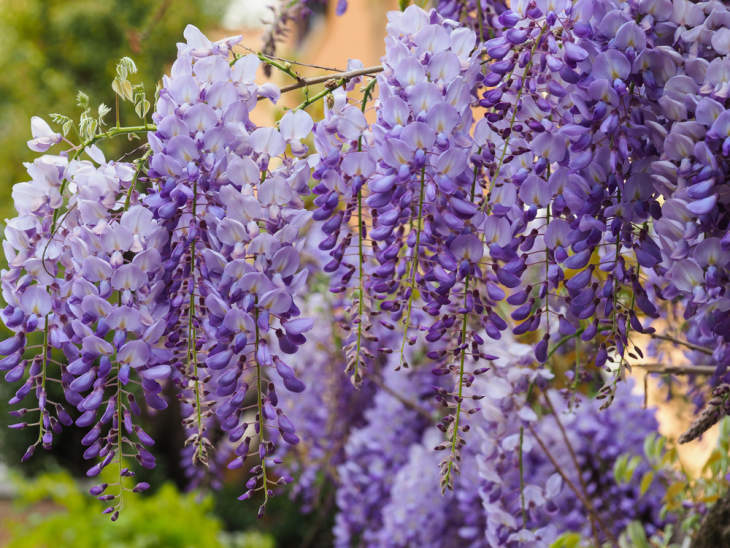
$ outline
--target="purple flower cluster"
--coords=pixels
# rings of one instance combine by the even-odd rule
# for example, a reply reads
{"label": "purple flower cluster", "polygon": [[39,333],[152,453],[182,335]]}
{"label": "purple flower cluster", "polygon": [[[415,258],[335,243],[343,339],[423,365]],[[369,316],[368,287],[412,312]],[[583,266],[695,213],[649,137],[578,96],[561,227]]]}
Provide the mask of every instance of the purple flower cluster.
{"label": "purple flower cluster", "polygon": [[[730,380],[730,194],[725,187],[730,168],[730,8],[722,2],[586,0],[442,1],[428,13],[415,5],[389,15],[382,68],[337,76],[317,97],[326,97],[323,119],[315,123],[303,109],[288,110],[272,127],[258,127],[249,116],[260,100],[278,101],[280,89],[254,81],[264,55],[232,56],[237,37],[213,43],[190,25],[169,75],[164,77],[148,134],[148,152],[134,164],[106,160],[93,139],[58,156],[44,155],[27,165],[30,179],[12,189],[18,215],[5,227],[2,320],[15,335],[0,343],[0,369],[9,383],[19,383],[13,405],[33,394],[38,404],[15,410],[19,427],[38,427],[37,446],[50,447],[62,424],[89,428],[82,441],[92,477],[114,462],[120,466],[120,482],[91,489],[116,519],[131,456],[151,468],[150,438],[138,424],[142,405],[153,413],[167,407],[163,389],[176,395],[187,439],[182,457],[192,484],[253,462],[242,500],[261,492],[264,501],[297,475],[303,502],[312,504],[321,478],[337,485],[336,540],[343,547],[357,539],[370,546],[545,545],[567,529],[610,540],[633,518],[658,528],[657,493],[615,484],[610,473],[615,458],[636,448],[657,423],[618,382],[627,359],[642,356],[631,333],[655,334],[650,320],[677,312],[685,321],[689,359],[718,365],[713,383]],[[586,357],[567,380],[604,382],[598,398],[616,401],[607,412],[585,399],[569,410],[550,386],[563,352],[573,347]],[[63,140],[44,121],[32,119],[30,149],[44,153]],[[48,382],[62,386],[64,402],[49,401]]]}
{"label": "purple flower cluster", "polygon": [[[288,391],[301,392],[305,387],[285,360],[307,340],[302,334],[312,327],[312,321],[301,317],[293,298],[304,288],[308,273],[300,262],[301,239],[312,215],[303,208],[300,195],[308,192],[309,166],[301,157],[308,151],[300,141],[312,131],[312,119],[303,111],[290,111],[280,120],[279,128],[256,127],[247,117],[260,97],[276,98],[279,91],[269,86],[258,87],[253,80],[260,61],[252,54],[228,63],[232,40],[214,45],[190,26],[169,77],[165,77],[154,117],[158,130],[150,134],[152,191],[144,201],[170,236],[161,253],[162,268],[155,282],[155,302],[163,319],[165,343],[182,397],[184,421],[189,433],[188,442],[196,448],[191,461],[206,464],[212,424],[222,428],[237,457],[227,466],[240,467],[252,450],[251,443],[256,437],[261,465],[253,468],[244,499],[260,487],[267,498],[279,481],[267,478],[267,460],[276,451],[269,430],[275,431],[286,443],[295,444],[299,441],[291,422],[278,406],[278,395],[269,375],[275,371]],[[255,408],[255,422],[247,422],[245,411]],[[288,146],[292,155],[283,155]]]}
{"label": "purple flower cluster", "polygon": [[[661,154],[652,164],[651,174],[654,187],[662,196],[661,218],[653,224],[666,272],[666,284],[662,296],[667,299],[680,299],[683,303],[683,317],[688,323],[687,340],[712,351],[710,360],[719,366],[712,384],[728,381],[727,368],[730,363],[730,292],[730,243],[727,183],[730,166],[730,115],[728,101],[730,94],[726,76],[730,67],[727,24],[730,19],[730,7],[720,2],[679,5],[662,23],[677,34],[674,46],[678,57],[667,63],[664,92],[658,101],[664,123],[655,129],[654,137],[661,145]],[[709,360],[708,356],[695,351],[688,356],[695,363]],[[703,398],[699,391],[697,403]]]}
{"label": "purple flower cluster", "polygon": [[[384,502],[388,499],[390,485],[394,480],[398,471],[408,459],[408,447],[419,441],[427,423],[424,417],[408,407],[396,397],[384,390],[379,390],[374,396],[372,406],[365,413],[365,426],[350,432],[344,449],[346,458],[337,468],[338,480],[336,498],[338,510],[334,528],[335,546],[349,547],[353,540],[360,536],[367,545],[379,546],[379,530],[382,525],[382,511]],[[382,382],[397,393],[407,393],[411,396],[427,402],[432,389],[432,377],[429,370],[421,368],[410,372],[394,371],[392,364],[385,366]]]}
{"label": "purple flower cluster", "polygon": [[[159,382],[171,374],[165,351],[150,346],[160,325],[156,324],[154,310],[147,306],[149,282],[159,267],[159,251],[167,236],[147,208],[136,204],[125,209],[125,198],[134,194],[135,171],[130,164],[107,162],[99,149],[94,146],[85,149],[92,161],[44,155],[27,166],[32,181],[15,185],[12,196],[19,216],[8,222],[4,247],[9,267],[2,272],[3,296],[8,304],[3,311],[3,321],[17,334],[2,343],[2,365],[7,383],[25,379],[10,404],[20,403],[33,391],[39,407],[13,411],[27,420],[14,426],[38,426],[39,436],[23,458],[29,458],[38,444],[49,449],[62,424],[91,428],[82,440],[85,459],[99,459],[87,472],[91,477],[113,462],[118,462],[122,476],[134,475],[122,463],[124,451],[135,456],[142,466],[154,466],[154,457],[144,448],[155,442],[131,419],[141,411],[133,393],[126,388],[133,376],[142,387],[146,404],[160,409]],[[63,387],[64,402],[49,401],[47,386],[54,381]],[[102,500],[111,501],[121,495],[102,495],[107,486],[93,489]],[[41,344],[25,344],[36,331],[44,333]],[[105,510],[115,519],[118,514],[115,504]],[[29,364],[24,358],[25,350],[35,353]],[[26,417],[38,412],[38,421],[30,423]],[[72,407],[80,413],[74,422],[69,411]]]}
{"label": "purple flower cluster", "polygon": [[[99,460],[87,473],[93,477],[112,462],[118,462],[122,476],[133,474],[124,467],[123,457],[134,454],[142,466],[154,467],[154,458],[144,447],[155,442],[132,420],[141,410],[134,393],[143,393],[145,404],[154,411],[168,407],[161,393],[169,378],[177,388],[188,436],[185,453],[188,466],[207,464],[213,431],[222,430],[227,441],[216,453],[230,467],[240,467],[251,454],[259,457],[243,498],[263,489],[265,499],[288,477],[270,478],[275,436],[291,445],[299,442],[292,423],[280,408],[272,374],[282,381],[283,389],[300,393],[305,386],[286,362],[304,342],[313,321],[301,317],[294,299],[305,286],[308,273],[299,260],[310,217],[302,202],[310,172],[302,139],[312,131],[312,119],[302,111],[287,112],[276,128],[257,128],[247,117],[260,97],[278,98],[277,88],[253,84],[259,59],[249,55],[228,63],[235,38],[214,44],[189,25],[170,76],[165,76],[153,118],[157,128],[148,134],[150,150],[144,195],[138,191],[138,172],[129,164],[107,162],[95,145],[86,150],[95,163],[45,155],[28,167],[33,182],[16,184],[12,193],[19,216],[8,224],[5,251],[10,267],[3,273],[4,323],[18,334],[2,343],[2,367],[9,382],[21,380],[27,371],[23,351],[39,348],[13,404],[35,390],[40,414],[38,443],[50,448],[54,430],[73,421],[61,403],[47,401],[46,382],[61,382],[67,404],[78,409],[77,426],[91,428],[83,440],[85,458]],[[31,149],[45,149],[59,140],[34,121]],[[109,486],[94,487],[93,493],[104,500],[115,500],[123,491],[120,478],[118,495],[103,494]],[[44,332],[43,345],[25,346],[28,335],[36,330]],[[192,467],[188,474],[197,482],[199,475]],[[62,351],[65,358],[53,355],[53,348]],[[116,517],[117,505],[107,509]],[[247,410],[256,410],[252,421]]]}
{"label": "purple flower cluster", "polygon": [[[659,514],[663,492],[658,480],[642,495],[637,484],[618,485],[613,477],[614,462],[624,454],[642,458],[633,475],[640,478],[649,467],[642,456],[643,439],[657,430],[653,410],[642,409],[639,397],[632,395],[630,383],[618,388],[613,406],[602,411],[597,401],[580,399],[568,406],[557,391],[547,392],[556,414],[543,405],[536,413],[527,402],[529,385],[546,387],[549,376],[532,368],[532,347],[508,341],[499,344],[506,358],[474,383],[485,396],[472,420],[460,464],[462,469],[453,490],[441,496],[435,495],[441,481],[437,466],[440,457],[431,449],[441,438],[437,428],[426,428],[402,403],[382,389],[376,393],[373,406],[365,414],[368,425],[352,430],[346,447],[348,460],[338,467],[338,515],[334,531],[340,545],[349,546],[356,535],[364,546],[543,546],[551,543],[561,534],[572,530],[592,539],[591,517],[579,497],[590,497],[592,508],[608,531],[598,530],[599,538],[618,537],[630,520],[640,520],[650,532],[664,524]],[[406,390],[404,372],[385,372],[388,386]],[[410,374],[410,381],[420,387],[420,367]],[[564,482],[562,474],[582,492],[579,496]]]}
{"label": "purple flower cluster", "polygon": [[[570,409],[556,391],[548,394],[573,446],[585,489],[598,516],[617,538],[630,522],[635,520],[642,523],[648,535],[654,534],[666,521],[660,514],[664,489],[658,477],[644,494],[640,492],[639,481],[650,468],[643,455],[644,438],[657,430],[658,425],[652,410],[643,409],[640,396],[632,394],[633,382],[626,382],[617,387],[614,402],[605,412],[600,409],[600,402],[581,398]],[[561,531],[577,531],[587,538],[591,535],[585,509],[569,489],[563,488],[562,492],[551,501],[559,509],[550,521]],[[554,415],[543,418],[539,431],[549,450],[553,451],[559,464],[570,473],[569,477],[575,484],[581,484],[569,455],[564,449],[565,444]],[[633,481],[627,484],[618,484],[613,475],[614,464],[623,455],[642,458],[633,473]],[[529,459],[527,466],[534,474],[540,474],[540,466],[550,471],[554,469],[543,457],[542,464]],[[600,536],[605,540],[605,533]]]}

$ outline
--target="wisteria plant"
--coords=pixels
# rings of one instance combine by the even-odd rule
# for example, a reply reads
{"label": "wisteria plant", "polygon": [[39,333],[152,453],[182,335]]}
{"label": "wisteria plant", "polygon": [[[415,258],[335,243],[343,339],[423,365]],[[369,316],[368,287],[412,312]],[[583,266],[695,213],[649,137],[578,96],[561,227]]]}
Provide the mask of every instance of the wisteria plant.
{"label": "wisteria plant", "polygon": [[[186,442],[181,458],[192,486],[217,485],[225,468],[247,471],[239,499],[257,499],[261,516],[270,497],[288,489],[307,507],[314,506],[324,485],[334,486],[337,511],[333,533],[337,546],[559,546],[574,532],[589,546],[618,546],[638,521],[648,538],[677,520],[664,503],[671,472],[659,473],[641,445],[658,425],[625,378],[632,365],[654,355],[653,372],[684,374],[687,394],[703,411],[681,441],[694,440],[730,411],[730,190],[730,6],[718,0],[440,0],[428,8],[405,3],[388,15],[385,55],[377,67],[351,61],[346,69],[304,79],[294,64],[276,57],[276,38],[294,18],[309,16],[311,2],[284,2],[262,52],[246,52],[238,37],[212,42],[193,26],[187,26],[176,60],[152,97],[131,79],[136,69],[128,57],[117,66],[115,124],[105,125],[109,109],[80,94],[81,117],[32,118],[30,149],[43,155],[26,164],[30,181],[15,184],[12,195],[18,216],[5,222],[2,321],[14,334],[0,344],[5,382],[17,385],[13,428],[33,428],[39,433],[23,460],[40,447],[49,449],[63,426],[84,428],[83,453],[90,478],[114,466],[117,480],[92,487],[114,521],[123,508],[125,491],[146,491],[130,463],[155,466],[141,416],[179,405]],[[282,93],[311,88],[301,104],[267,127],[254,124],[251,114],[262,102],[279,103]],[[124,134],[143,137],[131,160],[108,160],[97,144]],[[130,103],[141,121],[135,126],[119,125],[119,103]],[[263,68],[293,80],[283,88],[262,80]],[[632,477],[649,480],[622,483],[613,471],[631,465]],[[324,114],[315,121],[306,110],[320,103]],[[670,362],[683,351],[685,363]]]}

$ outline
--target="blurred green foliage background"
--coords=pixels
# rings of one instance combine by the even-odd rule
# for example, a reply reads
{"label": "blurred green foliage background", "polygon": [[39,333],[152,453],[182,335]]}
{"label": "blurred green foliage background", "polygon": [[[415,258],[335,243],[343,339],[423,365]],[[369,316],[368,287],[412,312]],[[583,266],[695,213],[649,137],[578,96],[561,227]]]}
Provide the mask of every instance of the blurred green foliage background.
{"label": "blurred green foliage background", "polygon": [[[109,518],[101,513],[104,505],[86,494],[67,472],[56,472],[43,475],[32,481],[19,481],[19,495],[16,505],[18,510],[28,509],[41,502],[52,507],[42,514],[31,514],[24,519],[0,519],[0,525],[8,528],[12,537],[6,548],[37,548],[54,546],[61,548],[274,548],[273,539],[267,535],[255,532],[225,533],[220,520],[212,514],[213,502],[211,497],[198,498],[194,493],[182,495],[169,483],[165,484],[152,496],[144,497],[130,493],[125,495],[123,509],[117,522],[110,525]],[[115,481],[110,475],[106,480]]]}
{"label": "blurred green foliage background", "polygon": [[[123,56],[130,56],[136,61],[139,69],[134,81],[143,81],[151,98],[156,83],[176,54],[175,44],[182,39],[182,32],[186,24],[193,23],[203,29],[215,27],[225,6],[225,0],[0,0],[0,119],[2,123],[0,134],[0,219],[6,219],[12,212],[10,193],[13,184],[27,179],[22,162],[31,160],[34,154],[24,145],[30,137],[30,117],[37,114],[50,122],[49,114],[56,112],[76,116],[75,96],[78,89],[91,97],[93,106],[103,102],[113,107],[114,97],[111,86],[117,61]],[[104,147],[107,153],[120,152],[126,143],[119,139]],[[111,112],[108,121],[114,120]]]}

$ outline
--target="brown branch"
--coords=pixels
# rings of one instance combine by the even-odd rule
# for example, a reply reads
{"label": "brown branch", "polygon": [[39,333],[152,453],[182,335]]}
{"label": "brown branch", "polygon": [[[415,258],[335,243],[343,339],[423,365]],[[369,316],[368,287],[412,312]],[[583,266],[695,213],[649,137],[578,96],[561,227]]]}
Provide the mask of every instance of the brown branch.
{"label": "brown branch", "polygon": [[675,344],[684,346],[690,349],[709,355],[713,355],[713,350],[709,348],[693,344],[687,341],[684,341],[671,336],[654,333],[654,334],[649,335],[653,338],[662,340],[670,342]]}
{"label": "brown branch", "polygon": [[[576,455],[563,424],[559,417],[557,412],[550,399],[548,393],[543,391],[543,396],[551,413],[554,417],[563,438],[565,444],[568,449],[569,453],[577,474],[582,491],[585,497],[588,498],[588,490]],[[600,546],[598,534],[598,527],[593,515],[589,513],[592,532],[597,546]]]}
{"label": "brown branch", "polygon": [[370,378],[374,384],[399,401],[407,407],[415,411],[424,417],[430,422],[433,422],[434,418],[432,414],[426,409],[415,402],[403,396],[382,382],[382,380],[374,376]]}
{"label": "brown branch", "polygon": [[280,89],[281,93],[285,93],[297,89],[308,86],[327,82],[331,80],[342,80],[347,81],[353,78],[360,76],[372,75],[383,71],[383,66],[378,65],[355,70],[336,73],[308,78],[302,78],[297,82],[291,85],[285,86]]}
{"label": "brown branch", "polygon": [[536,440],[546,456],[563,480],[566,483],[586,509],[589,515],[595,519],[603,531],[610,540],[614,546],[618,546],[618,542],[613,534],[605,525],[591,504],[588,499],[586,499],[575,485],[567,476],[548,449],[543,441],[538,435],[532,425],[528,424],[527,426],[533,436]]}
{"label": "brown branch", "polygon": [[643,369],[646,373],[653,374],[695,375],[713,375],[718,367],[711,365],[693,365],[677,366],[665,365],[658,363],[638,363],[636,364],[631,364],[631,367],[637,367]]}

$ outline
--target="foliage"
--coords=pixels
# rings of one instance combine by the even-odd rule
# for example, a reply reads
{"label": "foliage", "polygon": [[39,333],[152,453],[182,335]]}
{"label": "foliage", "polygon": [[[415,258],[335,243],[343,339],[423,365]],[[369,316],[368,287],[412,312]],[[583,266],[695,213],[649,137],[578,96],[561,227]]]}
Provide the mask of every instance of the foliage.
{"label": "foliage", "polygon": [[[101,505],[89,497],[66,472],[45,473],[31,481],[19,482],[19,504],[27,510],[26,518],[5,523],[12,535],[8,548],[36,548],[48,546],[83,548],[87,547],[134,548],[273,548],[272,540],[260,534],[254,533],[226,537],[222,536],[220,522],[211,515],[212,500],[209,496],[201,500],[195,493],[182,495],[170,484],[162,485],[156,493],[150,496],[130,495],[127,501],[128,507],[113,528],[105,525],[109,521],[100,513]],[[50,501],[54,507],[37,514],[33,509],[39,502]]]}
{"label": "foliage", "polygon": [[[174,45],[187,21],[196,20],[202,25],[210,24],[221,11],[223,2],[198,1],[114,0],[101,2],[90,0],[29,0],[20,2],[3,0],[0,4],[4,16],[0,19],[0,116],[5,128],[0,138],[0,204],[0,219],[10,215],[10,185],[25,179],[26,175],[18,160],[26,157],[24,143],[28,138],[28,119],[37,112],[46,118],[52,113],[75,113],[75,90],[80,90],[97,101],[113,104],[113,93],[110,86],[118,59],[134,53],[139,59],[139,80],[145,83],[152,94],[162,68],[174,58]],[[113,144],[111,151],[117,155],[130,149],[130,144],[120,141]],[[165,5],[170,5],[162,12],[158,11]]]}

